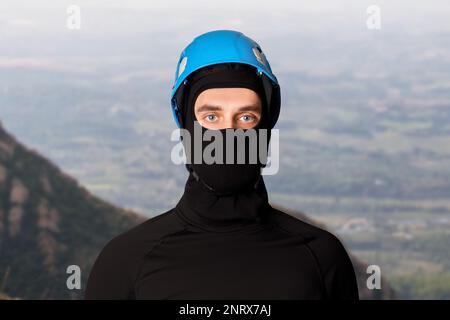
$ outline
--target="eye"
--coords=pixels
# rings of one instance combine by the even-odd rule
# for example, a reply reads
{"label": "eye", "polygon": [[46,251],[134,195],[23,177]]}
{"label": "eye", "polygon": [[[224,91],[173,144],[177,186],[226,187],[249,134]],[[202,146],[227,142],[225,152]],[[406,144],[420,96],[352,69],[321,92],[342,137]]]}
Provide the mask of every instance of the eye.
{"label": "eye", "polygon": [[217,120],[217,116],[213,114],[210,114],[205,117],[207,121],[212,122],[216,121]]}
{"label": "eye", "polygon": [[246,122],[250,122],[255,120],[255,117],[251,116],[253,115],[246,114],[240,117],[240,119],[241,121]]}

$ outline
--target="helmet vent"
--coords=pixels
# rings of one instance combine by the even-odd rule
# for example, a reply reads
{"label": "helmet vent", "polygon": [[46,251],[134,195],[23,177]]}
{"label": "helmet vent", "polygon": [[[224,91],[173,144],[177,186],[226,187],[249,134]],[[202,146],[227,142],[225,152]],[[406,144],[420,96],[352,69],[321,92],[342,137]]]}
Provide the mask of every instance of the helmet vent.
{"label": "helmet vent", "polygon": [[260,47],[253,47],[252,50],[256,58],[262,65],[266,66],[266,60],[265,56]]}
{"label": "helmet vent", "polygon": [[178,77],[183,73],[186,67],[188,58],[186,57],[188,56],[185,56],[180,63],[178,73]]}

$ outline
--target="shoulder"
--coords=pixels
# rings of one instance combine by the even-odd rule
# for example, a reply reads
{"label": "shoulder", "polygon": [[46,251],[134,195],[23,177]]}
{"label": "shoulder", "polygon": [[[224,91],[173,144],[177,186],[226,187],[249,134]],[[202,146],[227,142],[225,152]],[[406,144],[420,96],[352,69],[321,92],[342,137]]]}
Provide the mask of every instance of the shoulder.
{"label": "shoulder", "polygon": [[291,235],[296,236],[303,240],[300,242],[308,249],[321,275],[326,294],[326,299],[345,299],[358,300],[358,289],[356,277],[352,262],[342,242],[333,234],[329,231],[274,208],[272,216],[278,228]]}
{"label": "shoulder", "polygon": [[324,268],[342,261],[346,262],[349,258],[346,250],[343,244],[339,238],[328,230],[313,224],[305,219],[298,218],[279,209],[273,208],[273,219],[277,227],[286,233],[303,239],[303,244],[307,246],[313,255]]}
{"label": "shoulder", "polygon": [[122,256],[127,260],[131,258],[131,260],[145,254],[164,237],[178,231],[182,230],[183,226],[175,216],[173,209],[168,211],[147,220],[110,240],[103,249],[101,254],[108,254],[118,257]]}
{"label": "shoulder", "polygon": [[310,219],[306,218],[303,214],[296,215],[282,211],[276,208],[272,208],[272,218],[276,225],[279,228],[286,233],[294,235],[301,236],[308,242],[313,241],[335,242],[337,239],[333,234],[324,228],[320,227],[318,223],[313,223]]}
{"label": "shoulder", "polygon": [[125,299],[132,298],[134,293],[134,283],[141,261],[146,254],[150,251],[166,236],[183,229],[183,225],[175,218],[173,209],[155,217],[151,218],[127,231],[117,236],[108,242],[101,251],[96,260],[90,272],[85,295],[86,299]]}

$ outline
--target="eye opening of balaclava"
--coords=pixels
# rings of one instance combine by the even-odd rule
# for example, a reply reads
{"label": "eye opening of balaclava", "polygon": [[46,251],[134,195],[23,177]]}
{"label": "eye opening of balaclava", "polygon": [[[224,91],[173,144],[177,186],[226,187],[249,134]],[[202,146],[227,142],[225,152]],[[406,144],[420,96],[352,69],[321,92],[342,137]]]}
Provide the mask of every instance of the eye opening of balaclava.
{"label": "eye opening of balaclava", "polygon": [[[254,128],[258,140],[260,136],[260,129],[266,129],[268,143],[264,146],[267,150],[270,138],[270,129],[267,103],[262,80],[254,67],[248,65],[236,63],[224,63],[203,68],[195,72],[189,77],[183,94],[182,113],[182,126],[194,137],[194,124],[196,120],[194,107],[197,97],[205,90],[213,88],[247,88],[256,92],[261,100],[262,111],[260,120]],[[248,140],[245,144],[245,150],[237,150],[236,139],[234,152],[235,160],[234,164],[224,163],[215,163],[209,164],[192,162],[185,165],[197,181],[201,181],[210,191],[220,194],[236,193],[249,188],[256,188],[261,176],[261,168],[267,164],[258,157],[257,163],[248,163]],[[226,141],[225,136],[227,132],[237,130],[232,128],[215,130],[222,134],[223,142],[223,156],[226,152]],[[191,139],[190,148],[184,145],[186,153],[189,158],[193,153],[195,139]],[[245,152],[245,163],[236,163],[237,152]],[[213,141],[202,141],[202,152]],[[201,127],[203,134],[208,129]],[[245,131],[250,129],[239,129]]]}

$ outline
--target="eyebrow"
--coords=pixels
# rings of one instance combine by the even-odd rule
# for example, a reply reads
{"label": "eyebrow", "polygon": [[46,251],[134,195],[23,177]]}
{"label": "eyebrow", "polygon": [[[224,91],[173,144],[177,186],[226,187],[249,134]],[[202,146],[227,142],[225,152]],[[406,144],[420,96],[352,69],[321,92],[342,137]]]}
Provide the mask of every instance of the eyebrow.
{"label": "eyebrow", "polygon": [[[197,109],[197,113],[198,112],[219,111],[223,109],[221,106],[206,104],[201,106]],[[239,111],[249,111],[258,112],[262,109],[257,105],[247,105],[249,106],[244,106],[239,108]]]}

